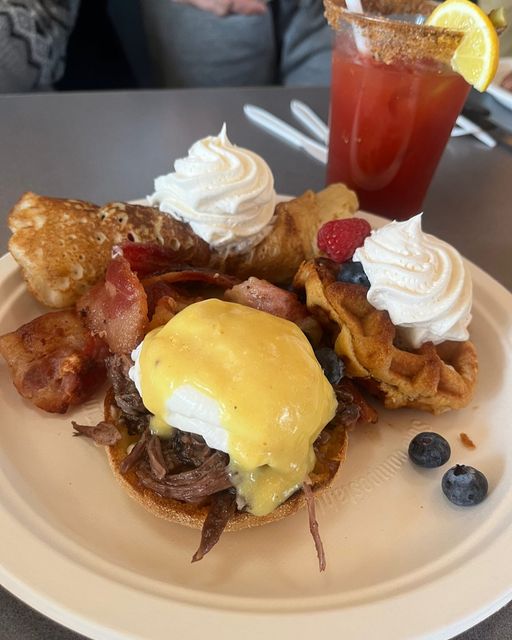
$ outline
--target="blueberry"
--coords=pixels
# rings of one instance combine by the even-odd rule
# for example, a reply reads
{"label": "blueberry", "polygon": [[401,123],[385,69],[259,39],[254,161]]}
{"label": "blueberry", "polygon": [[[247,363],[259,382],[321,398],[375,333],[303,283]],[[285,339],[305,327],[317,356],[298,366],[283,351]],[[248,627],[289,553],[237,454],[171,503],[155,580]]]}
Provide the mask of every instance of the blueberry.
{"label": "blueberry", "polygon": [[337,355],[333,349],[326,347],[322,347],[315,350],[316,357],[323,370],[326,377],[332,385],[336,385],[340,381],[344,374],[344,363]]}
{"label": "blueberry", "polygon": [[455,465],[446,472],[442,479],[442,490],[446,497],[453,503],[460,506],[470,506],[478,504],[486,497],[488,490],[488,482],[484,474],[471,466],[463,465]]}
{"label": "blueberry", "polygon": [[341,265],[338,273],[337,280],[348,283],[362,285],[368,288],[370,287],[370,283],[360,262],[346,262]]}
{"label": "blueberry", "polygon": [[417,465],[428,468],[438,467],[446,463],[450,457],[451,453],[450,445],[445,438],[438,434],[431,432],[422,432],[414,437],[410,443],[408,451],[410,459]]}

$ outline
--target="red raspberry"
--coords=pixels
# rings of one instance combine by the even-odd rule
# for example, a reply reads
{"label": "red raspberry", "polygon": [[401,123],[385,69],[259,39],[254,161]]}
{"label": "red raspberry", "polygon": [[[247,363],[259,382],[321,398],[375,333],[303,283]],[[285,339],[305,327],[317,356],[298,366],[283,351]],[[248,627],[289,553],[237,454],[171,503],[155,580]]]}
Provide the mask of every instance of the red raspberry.
{"label": "red raspberry", "polygon": [[334,261],[340,263],[348,261],[352,258],[354,252],[358,247],[362,246],[366,237],[370,235],[371,231],[370,224],[365,220],[361,218],[346,218],[348,219],[333,220],[326,223],[319,229],[317,237],[318,248]]}

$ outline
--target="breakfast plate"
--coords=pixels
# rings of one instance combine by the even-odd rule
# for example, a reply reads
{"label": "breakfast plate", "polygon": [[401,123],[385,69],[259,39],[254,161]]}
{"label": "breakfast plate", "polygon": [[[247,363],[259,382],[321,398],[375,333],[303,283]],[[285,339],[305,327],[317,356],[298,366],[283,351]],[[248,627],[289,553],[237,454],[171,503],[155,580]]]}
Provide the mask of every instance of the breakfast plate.
{"label": "breakfast plate", "polygon": [[491,94],[494,98],[504,106],[512,110],[512,92],[502,87],[501,84],[507,74],[512,72],[512,57],[504,57],[500,59],[498,68],[494,80],[486,91]]}
{"label": "breakfast plate", "polygon": [[[508,560],[512,543],[512,430],[508,427],[512,410],[512,295],[476,266],[468,263],[474,286],[473,320],[470,331],[479,353],[480,377],[474,400],[468,408],[436,417],[415,411],[379,411],[379,424],[358,427],[351,432],[347,460],[334,486],[317,501],[317,513],[327,557],[327,570],[320,575],[305,511],[260,528],[225,534],[215,548],[201,563],[189,563],[198,541],[198,532],[155,519],[128,497],[113,479],[104,453],[90,441],[71,437],[70,419],[93,424],[101,417],[101,394],[66,416],[45,414],[17,396],[4,363],[0,363],[0,580],[7,589],[45,615],[93,639],[160,640],[176,634],[192,640],[216,630],[225,637],[262,637],[307,638],[320,637],[338,628],[350,640],[373,638],[378,628],[378,639],[449,638],[482,620],[512,598],[512,568]],[[20,272],[10,255],[0,258],[0,333],[8,332],[44,311],[26,291]],[[440,485],[444,470],[454,463],[470,464],[485,472],[490,483],[489,497],[476,508],[455,507],[444,498]],[[425,429],[443,433],[453,447],[450,463],[441,469],[418,469],[409,462],[406,451],[411,437]],[[459,437],[463,431],[478,445],[473,451],[464,447]],[[373,226],[381,226],[382,219],[364,213]]]}

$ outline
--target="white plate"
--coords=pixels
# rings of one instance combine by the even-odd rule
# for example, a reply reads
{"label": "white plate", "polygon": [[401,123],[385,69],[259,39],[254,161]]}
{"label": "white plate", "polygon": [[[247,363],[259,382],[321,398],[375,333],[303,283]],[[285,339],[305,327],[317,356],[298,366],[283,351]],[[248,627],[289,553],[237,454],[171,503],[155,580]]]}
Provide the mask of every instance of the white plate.
{"label": "white plate", "polygon": [[[71,437],[70,419],[93,422],[100,416],[100,398],[68,416],[54,416],[37,411],[15,393],[3,362],[0,367],[0,576],[3,585],[31,606],[72,629],[97,639],[167,640],[171,636],[192,640],[213,633],[215,637],[300,639],[339,634],[350,639],[449,638],[483,619],[512,598],[512,566],[510,562],[512,506],[512,393],[512,295],[481,270],[469,264],[474,282],[474,318],[470,331],[479,351],[481,371],[476,397],[467,409],[437,417],[412,411],[380,412],[380,424],[356,429],[351,435],[347,462],[331,492],[318,501],[318,514],[327,556],[327,571],[320,575],[305,512],[259,529],[224,535],[215,549],[201,563],[189,564],[198,541],[198,532],[157,520],[132,501],[112,478],[103,451],[84,439]],[[442,432],[453,446],[450,464],[467,463],[482,469],[489,479],[490,495],[478,508],[455,508],[443,496],[439,484],[445,468],[421,471],[408,462],[406,450],[412,436],[425,428]],[[0,258],[0,332],[11,330],[43,311],[28,295],[11,256]],[[478,446],[474,451],[463,448],[458,433],[466,431]],[[368,216],[374,226],[382,219]]]}
{"label": "white plate", "polygon": [[486,91],[491,94],[495,99],[507,108],[512,109],[512,92],[505,89],[500,84],[508,73],[512,72],[512,57],[502,57],[500,60],[497,72],[494,80]]}

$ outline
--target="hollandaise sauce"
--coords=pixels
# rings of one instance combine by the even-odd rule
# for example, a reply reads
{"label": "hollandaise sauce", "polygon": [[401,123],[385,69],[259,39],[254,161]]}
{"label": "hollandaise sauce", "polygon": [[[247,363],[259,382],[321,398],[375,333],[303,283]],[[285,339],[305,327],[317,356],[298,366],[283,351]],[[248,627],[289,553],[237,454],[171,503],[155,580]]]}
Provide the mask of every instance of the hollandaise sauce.
{"label": "hollandaise sauce", "polygon": [[337,405],[335,394],[323,372],[306,337],[294,323],[242,305],[212,299],[190,305],[174,317],[164,326],[149,333],[134,356],[133,376],[146,407],[155,416],[150,427],[163,436],[173,427],[201,434],[208,444],[229,454],[232,481],[249,512],[255,515],[269,514],[301,485],[316,463],[312,444],[326,424],[333,418]]}

